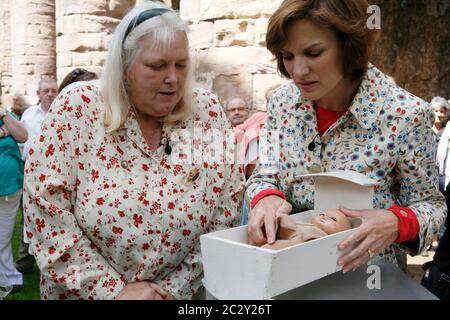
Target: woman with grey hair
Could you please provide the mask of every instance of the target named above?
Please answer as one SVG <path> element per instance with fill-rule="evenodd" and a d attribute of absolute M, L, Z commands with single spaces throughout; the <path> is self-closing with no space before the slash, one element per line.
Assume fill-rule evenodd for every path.
<path fill-rule="evenodd" d="M 433 128 L 433 130 L 437 136 L 439 140 L 445 128 L 448 121 L 449 109 L 449 104 L 447 100 L 443 98 L 438 96 L 439 97 L 434 97 L 430 103 L 430 105 L 433 109 L 435 114 L 435 120 Z"/>
<path fill-rule="evenodd" d="M 188 28 L 173 10 L 161 3 L 144 2 L 126 15 L 116 29 L 100 81 L 76 83 L 64 89 L 54 102 L 51 112 L 43 124 L 41 137 L 35 146 L 26 167 L 24 203 L 27 236 L 41 272 L 41 294 L 43 299 L 191 299 L 201 291 L 202 269 L 199 246 L 199 235 L 220 229 L 238 225 L 244 182 L 243 174 L 238 167 L 211 158 L 191 159 L 188 149 L 200 154 L 209 148 L 207 141 L 197 141 L 193 145 L 186 137 L 196 129 L 202 129 L 203 136 L 214 130 L 224 133 L 230 126 L 216 97 L 205 90 L 191 90 L 188 83 L 189 67 Z"/>
<path fill-rule="evenodd" d="M 437 133 L 438 137 L 437 160 L 439 168 L 439 190 L 445 195 L 447 204 L 448 204 L 450 200 L 446 191 L 450 182 L 450 159 L 449 155 L 450 143 L 450 124 L 448 120 L 449 102 L 445 99 L 441 97 L 434 97 L 430 104 L 435 111 L 437 119 L 439 112 L 440 118 L 445 118 L 442 120 L 436 120 L 433 129 L 438 129 Z M 436 249 L 438 247 L 440 239 L 443 235 L 445 231 L 445 226 L 442 226 L 437 235 L 433 239 L 432 248 Z M 441 114 L 445 113 L 445 117 Z"/>
<path fill-rule="evenodd" d="M 433 131 L 436 135 L 437 141 L 439 143 L 438 147 L 437 156 L 437 161 L 439 165 L 439 190 L 444 194 L 445 188 L 449 181 L 445 176 L 445 162 L 447 157 L 450 138 L 450 127 L 445 133 L 446 126 L 448 121 L 449 105 L 447 100 L 438 96 L 433 98 L 430 104 L 434 111 L 435 115 L 435 119 L 433 127 Z M 442 136 L 442 142 L 440 141 Z"/>

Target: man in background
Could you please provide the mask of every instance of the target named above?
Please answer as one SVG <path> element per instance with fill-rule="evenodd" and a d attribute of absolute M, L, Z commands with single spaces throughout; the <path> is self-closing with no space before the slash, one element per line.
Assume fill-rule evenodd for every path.
<path fill-rule="evenodd" d="M 250 112 L 246 103 L 243 99 L 239 98 L 234 98 L 229 101 L 229 102 L 227 106 L 226 112 L 229 119 L 233 127 L 234 127 L 241 124 L 246 120 L 247 120 L 250 114 Z"/>
<path fill-rule="evenodd" d="M 237 160 L 239 165 L 243 165 L 243 168 L 246 178 L 250 176 L 255 168 L 259 155 L 259 137 L 261 130 L 264 126 L 267 115 L 265 112 L 256 112 L 250 116 L 250 110 L 244 100 L 240 98 L 234 98 L 229 101 L 226 109 L 227 115 L 232 125 L 236 140 Z M 243 218 L 241 222 L 243 225 L 247 224 L 248 218 L 248 209 L 247 198 L 244 202 L 243 213 Z"/>
<path fill-rule="evenodd" d="M 51 104 L 56 97 L 58 92 L 58 87 L 57 83 L 55 79 L 40 79 L 38 86 L 37 94 L 39 98 L 39 104 L 29 107 L 23 114 L 21 120 L 22 124 L 24 125 L 28 132 L 28 140 L 24 145 L 23 154 L 23 158 L 26 162 L 30 150 L 33 145 L 35 139 L 39 134 L 41 125 L 46 116 Z"/>
<path fill-rule="evenodd" d="M 39 103 L 26 109 L 21 118 L 21 122 L 28 132 L 28 140 L 24 143 L 22 157 L 25 162 L 27 160 L 29 152 L 33 145 L 35 140 L 39 136 L 41 125 L 46 116 L 48 111 L 58 92 L 58 86 L 55 79 L 40 79 L 38 86 L 37 94 L 39 98 Z M 34 257 L 29 252 L 29 244 L 24 242 L 24 237 L 22 235 L 18 254 L 18 258 L 15 264 L 17 269 L 22 273 L 28 273 L 32 272 L 35 261 Z M 23 228 L 23 218 L 22 220 L 22 230 Z"/>

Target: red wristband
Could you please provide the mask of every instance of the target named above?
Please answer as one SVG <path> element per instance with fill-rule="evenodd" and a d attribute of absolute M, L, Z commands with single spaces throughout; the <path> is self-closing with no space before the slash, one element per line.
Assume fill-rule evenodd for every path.
<path fill-rule="evenodd" d="M 260 192 L 254 197 L 253 198 L 251 202 L 251 208 L 253 209 L 258 202 L 264 198 L 270 196 L 277 196 L 283 198 L 285 201 L 286 199 L 286 198 L 283 193 L 279 190 L 275 189 L 266 189 Z"/>
<path fill-rule="evenodd" d="M 395 242 L 397 243 L 401 243 L 409 241 L 414 241 L 417 239 L 420 229 L 420 225 L 416 216 L 413 210 L 409 208 L 405 207 L 401 207 L 397 205 L 395 205 L 388 209 L 390 211 L 396 215 L 399 221 L 398 228 L 398 237 Z"/>

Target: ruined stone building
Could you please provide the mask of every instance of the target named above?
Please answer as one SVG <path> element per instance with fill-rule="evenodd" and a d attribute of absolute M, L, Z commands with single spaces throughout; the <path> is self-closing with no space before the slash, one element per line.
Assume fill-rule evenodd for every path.
<path fill-rule="evenodd" d="M 28 104 L 35 103 L 38 79 L 55 76 L 59 81 L 75 67 L 81 67 L 99 73 L 106 56 L 109 41 L 116 25 L 127 10 L 136 3 L 144 0 L 1 0 L 0 5 L 0 80 L 2 92 L 1 100 L 3 105 L 9 105 L 13 94 L 24 95 Z M 191 36 L 192 60 L 196 84 L 213 90 L 223 102 L 236 95 L 244 97 L 255 109 L 264 109 L 268 94 L 285 80 L 278 75 L 270 53 L 265 48 L 265 36 L 268 18 L 283 0 L 165 0 L 168 4 L 179 10 L 182 18 L 190 24 Z M 450 97 L 450 29 L 447 24 L 450 19 L 450 0 L 373 0 L 381 6 L 383 36 L 373 62 L 395 78 L 398 83 L 426 100 L 437 94 Z"/>

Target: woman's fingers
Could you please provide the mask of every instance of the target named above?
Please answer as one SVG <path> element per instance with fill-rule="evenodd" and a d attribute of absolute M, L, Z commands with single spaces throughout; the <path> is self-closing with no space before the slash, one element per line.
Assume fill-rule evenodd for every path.
<path fill-rule="evenodd" d="M 156 289 L 151 282 L 145 281 L 136 282 L 127 284 L 116 298 L 118 300 L 164 300 L 164 296 L 161 295 Z M 161 289 L 163 292 L 165 291 Z"/>
<path fill-rule="evenodd" d="M 349 210 L 344 208 L 342 212 L 348 216 L 355 217 L 360 216 L 362 221 L 361 226 L 339 244 L 338 247 L 341 251 L 352 246 L 355 248 L 343 255 L 338 260 L 338 264 L 342 266 L 344 273 L 357 268 L 373 259 L 378 254 L 395 241 L 397 232 L 396 217 L 387 210 Z"/>
<path fill-rule="evenodd" d="M 259 246 L 266 243 L 266 239 L 264 233 L 263 234 L 264 220 L 264 215 L 256 209 L 255 208 L 251 214 L 252 218 L 253 219 L 250 219 L 248 226 L 248 232 L 250 244 L 256 245 Z"/>
<path fill-rule="evenodd" d="M 362 214 L 362 211 L 360 210 L 352 210 L 341 206 L 340 208 L 339 206 L 339 211 L 340 211 L 346 215 L 346 216 L 354 218 L 361 218 Z"/>
<path fill-rule="evenodd" d="M 152 300 L 165 300 L 165 298 L 159 294 L 155 292 L 153 296 Z"/>
<path fill-rule="evenodd" d="M 166 295 L 165 300 L 176 300 L 176 299 L 173 295 L 169 294 L 167 294 L 167 297 Z"/>
<path fill-rule="evenodd" d="M 371 245 L 371 249 L 373 253 L 378 254 L 384 250 L 389 244 L 383 239 L 380 239 L 376 241 Z"/>
<path fill-rule="evenodd" d="M 168 293 L 158 285 L 155 283 L 151 283 L 151 282 L 149 283 L 153 290 L 159 295 L 164 298 L 168 295 Z"/>
<path fill-rule="evenodd" d="M 373 253 L 371 250 L 369 256 L 369 252 L 374 241 L 370 235 L 369 235 L 357 246 L 354 249 L 340 257 L 338 260 L 338 264 L 342 266 L 344 273 L 354 269 L 370 260 Z"/>
<path fill-rule="evenodd" d="M 275 242 L 276 238 L 276 235 L 278 227 L 278 217 L 282 215 L 289 215 L 292 210 L 292 205 L 286 201 L 283 201 L 276 211 L 274 216 L 268 215 L 265 216 L 265 230 L 267 239 L 267 243 L 271 244 Z"/>
<path fill-rule="evenodd" d="M 262 199 L 251 212 L 248 227 L 249 240 L 251 244 L 260 246 L 267 243 L 272 243 L 276 240 L 277 222 L 277 216 L 284 214 L 289 214 L 293 207 L 286 201 L 276 196 L 269 196 L 269 197 Z"/>
<path fill-rule="evenodd" d="M 369 256 L 369 254 L 366 250 L 366 253 L 360 256 L 349 263 L 347 265 L 343 266 L 343 273 L 347 273 L 347 272 L 356 270 L 359 267 L 363 265 L 366 265 L 369 261 L 373 259 L 373 256 Z"/>
<path fill-rule="evenodd" d="M 346 238 L 340 243 L 339 242 L 338 249 L 340 250 L 344 250 L 349 246 L 353 244 L 357 243 L 361 241 L 369 234 L 369 230 L 367 229 L 362 226 L 358 228 L 353 232 L 353 233 Z"/>
<path fill-rule="evenodd" d="M 264 217 L 264 225 L 267 241 L 267 243 L 271 244 L 275 242 L 276 238 L 277 225 L 277 221 L 276 214 L 266 214 Z"/>
<path fill-rule="evenodd" d="M 276 212 L 276 218 L 280 216 L 281 215 L 288 215 L 290 214 L 292 210 L 292 206 L 289 202 L 285 201 L 283 201 L 281 206 L 279 206 Z"/>

